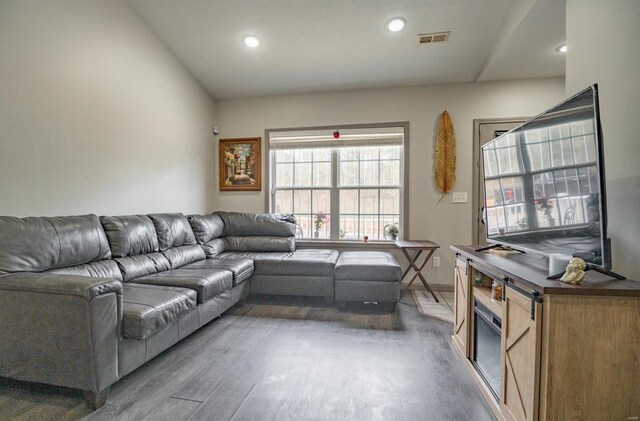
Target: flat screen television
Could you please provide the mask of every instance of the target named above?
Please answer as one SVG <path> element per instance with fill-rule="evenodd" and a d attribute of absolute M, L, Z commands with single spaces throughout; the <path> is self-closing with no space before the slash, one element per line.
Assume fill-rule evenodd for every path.
<path fill-rule="evenodd" d="M 499 136 L 482 147 L 482 161 L 485 197 L 484 219 L 487 238 L 490 243 L 505 245 L 518 250 L 544 254 L 561 253 L 583 258 L 591 268 L 607 271 L 611 269 L 610 247 L 607 238 L 607 226 L 602 131 L 599 116 L 598 93 L 597 85 L 593 85 L 514 129 Z"/>

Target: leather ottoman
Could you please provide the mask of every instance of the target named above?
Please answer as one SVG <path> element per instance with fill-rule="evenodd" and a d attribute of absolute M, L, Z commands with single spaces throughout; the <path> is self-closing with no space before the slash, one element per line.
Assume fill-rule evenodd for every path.
<path fill-rule="evenodd" d="M 338 306 L 341 310 L 345 309 L 347 301 L 376 302 L 390 312 L 395 311 L 395 306 L 399 299 L 399 285 L 402 273 L 400 266 L 392 254 L 385 252 L 361 251 L 356 252 L 342 252 L 335 266 L 334 276 L 335 280 L 335 299 Z"/>

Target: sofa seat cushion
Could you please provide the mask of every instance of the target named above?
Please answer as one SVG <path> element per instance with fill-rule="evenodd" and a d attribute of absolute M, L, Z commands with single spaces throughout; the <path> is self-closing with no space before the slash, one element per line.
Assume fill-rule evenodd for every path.
<path fill-rule="evenodd" d="M 168 286 L 190 289 L 196 291 L 198 303 L 202 303 L 207 301 L 219 294 L 232 288 L 233 284 L 233 276 L 230 271 L 215 269 L 184 269 L 180 268 L 138 278 L 131 281 L 138 284 L 146 284 Z"/>
<path fill-rule="evenodd" d="M 182 267 L 183 270 L 192 269 L 220 269 L 232 272 L 233 276 L 233 286 L 237 285 L 243 282 L 251 276 L 254 272 L 254 262 L 250 259 L 233 259 L 235 260 L 227 259 L 224 260 L 220 259 L 206 259 Z"/>
<path fill-rule="evenodd" d="M 400 266 L 392 254 L 386 252 L 364 251 L 351 251 L 342 253 L 335 266 L 335 277 L 336 281 L 348 280 L 353 281 L 394 282 L 399 282 L 402 274 Z"/>
<path fill-rule="evenodd" d="M 218 259 L 237 259 L 246 258 L 254 260 L 255 269 L 254 274 L 259 275 L 278 275 L 301 276 L 328 276 L 333 277 L 334 271 L 334 267 L 340 254 L 339 252 L 334 250 L 314 249 L 302 249 L 291 253 L 279 252 L 226 252 L 219 255 Z"/>
<path fill-rule="evenodd" d="M 191 289 L 152 285 L 145 285 L 128 283 L 123 285 L 124 304 L 123 309 L 123 336 L 127 338 L 143 340 L 157 332 L 192 311 L 196 309 L 196 292 Z"/>

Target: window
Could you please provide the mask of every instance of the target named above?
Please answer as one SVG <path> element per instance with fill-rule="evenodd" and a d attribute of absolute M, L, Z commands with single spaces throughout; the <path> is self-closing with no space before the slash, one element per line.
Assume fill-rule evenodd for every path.
<path fill-rule="evenodd" d="M 339 129 L 340 135 L 334 139 L 333 130 L 281 131 L 268 133 L 270 151 L 269 155 L 270 187 L 269 209 L 273 212 L 294 214 L 298 221 L 300 237 L 339 240 L 359 240 L 366 236 L 371 240 L 392 239 L 396 227 L 398 236 L 402 229 L 404 154 L 404 127 L 389 127 L 378 128 Z"/>

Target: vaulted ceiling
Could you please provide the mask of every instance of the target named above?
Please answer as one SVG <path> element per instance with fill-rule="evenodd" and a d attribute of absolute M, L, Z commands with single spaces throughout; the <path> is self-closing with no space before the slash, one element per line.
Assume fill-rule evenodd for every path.
<path fill-rule="evenodd" d="M 560 76 L 564 75 L 564 56 L 554 50 L 565 40 L 565 0 L 232 0 L 128 0 L 130 5 L 215 99 L 368 88 Z M 449 41 L 437 44 L 417 45 L 418 34 L 451 30 Z M 395 16 L 405 17 L 407 23 L 403 31 L 394 33 L 387 30 L 386 23 Z M 258 36 L 262 41 L 261 47 L 250 49 L 242 43 L 243 37 L 249 34 Z"/>

